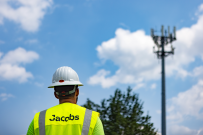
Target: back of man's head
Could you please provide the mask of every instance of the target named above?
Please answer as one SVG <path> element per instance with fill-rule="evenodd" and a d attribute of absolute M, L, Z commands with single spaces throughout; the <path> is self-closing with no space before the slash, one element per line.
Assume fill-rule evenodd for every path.
<path fill-rule="evenodd" d="M 75 94 L 75 92 L 78 88 L 78 85 L 65 85 L 63 86 L 55 86 L 54 89 L 56 94 L 59 98 L 59 100 L 63 99 L 67 99 L 74 98 Z"/>

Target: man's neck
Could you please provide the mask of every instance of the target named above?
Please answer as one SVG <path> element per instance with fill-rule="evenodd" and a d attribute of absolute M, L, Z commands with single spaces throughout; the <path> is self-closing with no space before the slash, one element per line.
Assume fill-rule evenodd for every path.
<path fill-rule="evenodd" d="M 71 103 L 76 104 L 76 103 L 75 99 L 71 98 L 72 99 L 61 99 L 59 100 L 59 104 L 66 103 Z"/>

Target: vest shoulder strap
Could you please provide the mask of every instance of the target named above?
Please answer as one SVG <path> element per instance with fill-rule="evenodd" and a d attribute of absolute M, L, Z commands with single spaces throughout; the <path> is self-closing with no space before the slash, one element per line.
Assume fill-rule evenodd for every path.
<path fill-rule="evenodd" d="M 45 122 L 46 110 L 42 111 L 41 111 L 39 115 L 39 135 L 46 135 L 45 130 Z"/>
<path fill-rule="evenodd" d="M 88 135 L 89 131 L 90 124 L 92 115 L 92 111 L 88 109 L 86 109 L 85 114 L 83 125 L 82 131 L 82 135 Z"/>

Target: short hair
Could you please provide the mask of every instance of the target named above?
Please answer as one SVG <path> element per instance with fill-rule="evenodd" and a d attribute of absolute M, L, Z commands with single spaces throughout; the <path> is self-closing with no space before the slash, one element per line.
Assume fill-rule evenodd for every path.
<path fill-rule="evenodd" d="M 60 100 L 61 99 L 66 99 L 74 97 L 76 89 L 78 88 L 78 85 L 66 85 L 62 86 L 54 86 L 54 89 Z"/>

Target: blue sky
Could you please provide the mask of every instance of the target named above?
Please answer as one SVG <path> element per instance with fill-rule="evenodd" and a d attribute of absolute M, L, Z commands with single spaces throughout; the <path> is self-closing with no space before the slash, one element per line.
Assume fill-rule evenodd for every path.
<path fill-rule="evenodd" d="M 136 1 L 130 0 L 126 1 L 116 0 L 109 1 L 105 0 L 82 0 L 74 1 L 60 0 L 56 1 L 50 0 L 1 0 L 0 3 L 0 111 L 1 118 L 0 127 L 0 134 L 5 135 L 21 135 L 26 134 L 29 125 L 33 118 L 35 113 L 43 110 L 58 104 L 58 100 L 54 98 L 53 89 L 46 88 L 51 84 L 52 76 L 56 69 L 62 66 L 70 66 L 77 72 L 84 86 L 80 88 L 79 105 L 83 105 L 88 98 L 97 103 L 113 94 L 116 88 L 125 91 L 128 86 L 132 87 L 134 92 L 139 94 L 140 99 L 144 102 L 144 111 L 149 113 L 152 117 L 151 120 L 160 133 L 161 125 L 161 61 L 156 58 L 152 51 L 154 44 L 150 36 L 150 28 L 160 30 L 161 25 L 173 27 L 176 26 L 177 30 L 177 40 L 172 44 L 175 48 L 175 55 L 166 58 L 166 86 L 167 108 L 167 135 L 203 135 L 203 43 L 203 2 L 199 0 L 180 1 L 161 1 L 157 0 L 151 1 Z"/>

